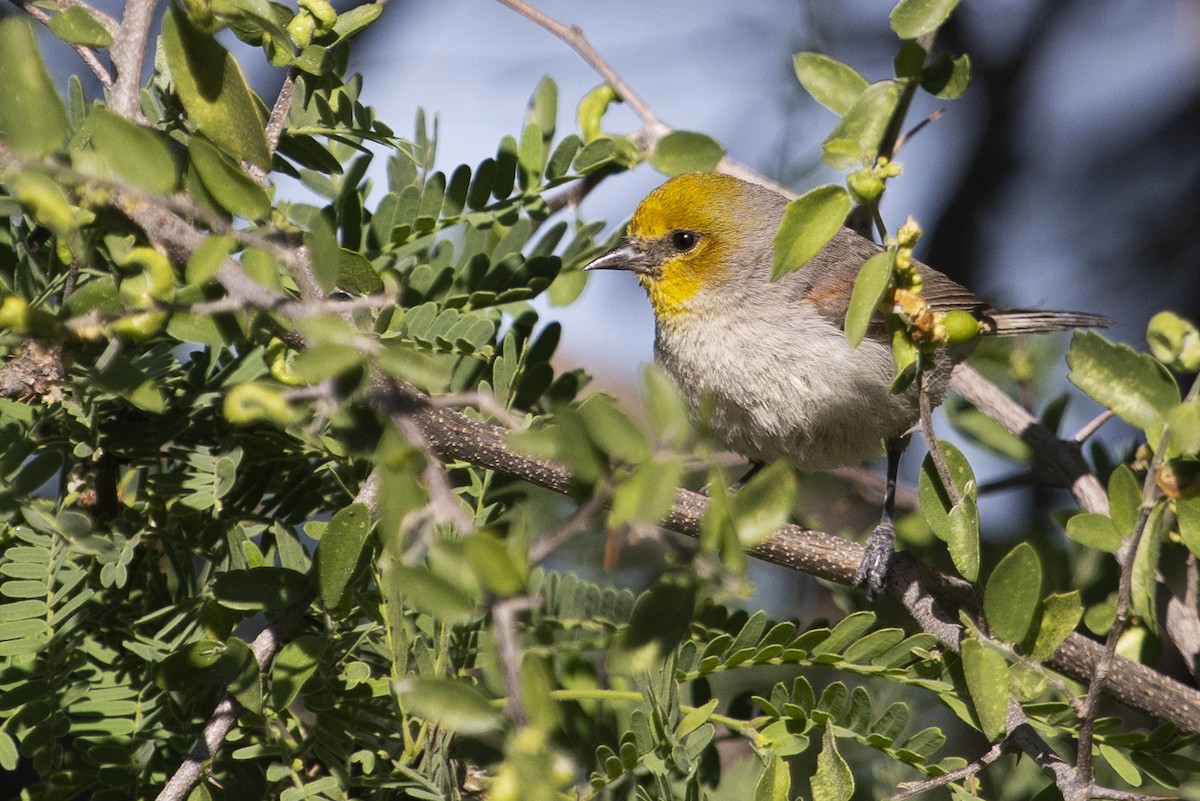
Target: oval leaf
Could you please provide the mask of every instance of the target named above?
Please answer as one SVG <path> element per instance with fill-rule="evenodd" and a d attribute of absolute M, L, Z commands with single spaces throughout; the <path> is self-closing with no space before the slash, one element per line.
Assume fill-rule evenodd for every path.
<path fill-rule="evenodd" d="M 258 106 L 237 62 L 211 35 L 197 30 L 178 7 L 172 6 L 163 23 L 163 47 L 176 91 L 193 124 L 219 147 L 234 158 L 250 162 L 264 169 L 270 166 L 271 156 L 265 133 L 265 122 L 259 117 Z"/>
<path fill-rule="evenodd" d="M 794 57 L 794 68 L 799 81 L 815 100 L 841 116 L 847 113 L 861 93 L 866 90 L 870 83 L 851 67 L 824 54 L 812 52 L 799 52 Z"/>
<path fill-rule="evenodd" d="M 322 536 L 316 552 L 318 585 L 322 602 L 327 609 L 333 610 L 340 607 L 345 590 L 357 567 L 370 529 L 370 512 L 365 504 L 355 503 L 338 511 L 329 522 Z"/>
<path fill-rule="evenodd" d="M 892 11 L 889 17 L 892 29 L 901 39 L 914 39 L 939 28 L 958 5 L 959 0 L 901 0 Z"/>
<path fill-rule="evenodd" d="M 1087 331 L 1073 334 L 1067 361 L 1070 367 L 1069 380 L 1095 401 L 1110 409 L 1125 421 L 1147 432 L 1154 444 L 1161 429 L 1164 415 L 1181 401 L 1178 386 L 1164 367 L 1149 355 L 1137 353 L 1127 346 L 1110 342 L 1098 333 Z"/>
<path fill-rule="evenodd" d="M 477 689 L 466 684 L 448 679 L 431 679 L 405 679 L 397 687 L 401 701 L 407 713 L 436 723 L 447 730 L 460 734 L 480 734 L 500 729 L 504 718 Z"/>
<path fill-rule="evenodd" d="M 21 156 L 37 158 L 61 147 L 68 132 L 66 110 L 56 91 L 37 47 L 31 25 L 25 20 L 15 16 L 0 20 L 0 75 L 4 75 L 4 89 L 0 93 L 0 138 L 6 142 Z"/>
<path fill-rule="evenodd" d="M 883 251 L 872 256 L 861 266 L 855 281 L 844 324 L 846 338 L 852 347 L 857 347 L 866 335 L 871 319 L 891 282 L 895 255 L 890 251 Z"/>
<path fill-rule="evenodd" d="M 303 600 L 311 595 L 311 588 L 305 575 L 293 570 L 275 567 L 259 567 L 248 570 L 232 570 L 218 575 L 213 584 L 213 593 L 222 605 L 230 609 L 252 611 L 280 609 Z"/>
<path fill-rule="evenodd" d="M 695 132 L 677 130 L 663 137 L 648 160 L 655 169 L 667 175 L 671 176 L 686 172 L 705 172 L 713 170 L 725 153 L 724 148 L 709 136 Z"/>
<path fill-rule="evenodd" d="M 874 161 L 881 141 L 894 114 L 901 94 L 900 84 L 893 80 L 884 80 L 871 85 L 861 93 L 852 106 L 823 144 L 823 162 L 838 169 L 850 168 Z"/>
<path fill-rule="evenodd" d="M 1025 640 L 1030 631 L 1039 606 L 1043 573 L 1039 558 L 1032 546 L 1024 542 L 1019 544 L 1002 559 L 990 576 L 985 589 L 984 608 L 986 619 L 993 634 L 1002 640 L 1012 643 L 1019 643 Z"/>
<path fill-rule="evenodd" d="M 790 272 L 802 267 L 821 251 L 841 228 L 851 208 L 851 200 L 847 191 L 841 186 L 829 184 L 814 188 L 788 203 L 779 229 L 773 239 L 774 254 L 771 279 L 775 281 Z"/>
<path fill-rule="evenodd" d="M 980 728 L 989 740 L 994 741 L 1000 738 L 1006 731 L 1006 718 L 1009 695 L 1008 688 L 1008 665 L 1003 655 L 973 639 L 963 640 L 961 654 L 965 678 Z"/>

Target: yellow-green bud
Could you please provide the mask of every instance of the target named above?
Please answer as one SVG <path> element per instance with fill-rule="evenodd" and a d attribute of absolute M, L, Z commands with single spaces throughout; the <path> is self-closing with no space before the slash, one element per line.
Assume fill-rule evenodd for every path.
<path fill-rule="evenodd" d="M 305 9 L 301 9 L 285 27 L 293 43 L 300 48 L 304 48 L 310 44 L 317 26 L 316 19 Z"/>
<path fill-rule="evenodd" d="M 270 375 L 281 383 L 293 386 L 301 385 L 304 383 L 294 370 L 291 364 L 296 353 L 281 340 L 273 337 L 268 344 L 265 356 L 267 362 Z"/>
<path fill-rule="evenodd" d="M 331 4 L 326 0 L 298 0 L 298 6 L 309 11 L 319 24 L 322 31 L 327 31 L 332 28 L 337 18 L 337 13 Z"/>
<path fill-rule="evenodd" d="M 603 136 L 601 125 L 602 117 L 613 102 L 619 102 L 619 98 L 614 88 L 609 83 L 604 83 L 589 91 L 581 100 L 577 108 L 577 121 L 582 140 L 586 143 Z"/>
<path fill-rule="evenodd" d="M 21 334 L 29 330 L 30 323 L 30 310 L 26 301 L 22 298 L 15 295 L 9 295 L 0 300 L 0 329 L 7 329 Z"/>
<path fill-rule="evenodd" d="M 110 327 L 112 331 L 123 339 L 134 342 L 143 342 L 158 334 L 165 326 L 170 316 L 170 312 L 160 311 L 148 311 L 122 317 L 112 322 Z"/>
<path fill-rule="evenodd" d="M 969 341 L 979 334 L 979 322 L 973 315 L 963 310 L 954 309 L 945 313 L 942 322 L 945 330 L 947 343 L 955 344 Z"/>
<path fill-rule="evenodd" d="M 1195 372 L 1200 369 L 1200 332 L 1192 322 L 1169 311 L 1164 311 L 1153 316 L 1149 323 L 1146 336 L 1150 349 L 1154 356 L 1170 368 L 1182 372 Z"/>
<path fill-rule="evenodd" d="M 850 173 L 847 177 L 847 186 L 855 202 L 861 205 L 865 205 L 877 201 L 882 194 L 885 186 L 884 182 L 874 170 L 864 167 Z"/>

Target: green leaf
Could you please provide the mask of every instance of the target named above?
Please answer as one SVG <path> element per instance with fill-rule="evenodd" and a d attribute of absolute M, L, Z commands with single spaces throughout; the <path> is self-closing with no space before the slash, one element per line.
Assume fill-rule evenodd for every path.
<path fill-rule="evenodd" d="M 316 671 L 328 647 L 328 640 L 320 635 L 309 634 L 300 636 L 284 645 L 271 666 L 271 707 L 278 711 L 285 709 L 297 698 L 303 686 Z"/>
<path fill-rule="evenodd" d="M 530 123 L 524 128 L 518 148 L 519 182 L 521 188 L 527 190 L 535 187 L 540 179 L 546 156 L 545 144 L 542 132 L 536 124 Z"/>
<path fill-rule="evenodd" d="M 1129 466 L 1121 464 L 1117 466 L 1110 475 L 1107 488 L 1112 520 L 1122 537 L 1132 534 L 1139 516 L 1142 499 L 1142 488 L 1137 477 Z"/>
<path fill-rule="evenodd" d="M 558 90 L 555 81 L 546 75 L 539 83 L 530 99 L 527 110 L 525 122 L 526 126 L 533 124 L 542 134 L 544 148 L 548 146 L 553 139 L 556 128 L 558 104 Z"/>
<path fill-rule="evenodd" d="M 960 96 L 968 89 L 972 65 L 969 56 L 965 54 L 957 58 L 953 58 L 948 54 L 942 51 L 929 66 L 925 67 L 921 74 L 921 85 L 925 90 L 942 99 L 951 100 Z"/>
<path fill-rule="evenodd" d="M 53 34 L 66 42 L 95 48 L 105 48 L 113 43 L 113 36 L 82 6 L 71 6 L 61 13 L 50 17 L 49 28 Z"/>
<path fill-rule="evenodd" d="M 690 131 L 676 130 L 666 135 L 659 141 L 649 159 L 650 164 L 657 170 L 671 177 L 686 172 L 707 172 L 713 170 L 725 153 L 724 147 L 707 135 Z"/>
<path fill-rule="evenodd" d="M 1133 614 L 1141 618 L 1144 625 L 1154 632 L 1158 632 L 1157 605 L 1157 574 L 1162 545 L 1164 514 L 1168 502 L 1162 498 L 1151 511 L 1134 557 L 1131 578 L 1131 607 Z"/>
<path fill-rule="evenodd" d="M 678 489 L 684 477 L 684 466 L 677 460 L 660 460 L 647 461 L 637 465 L 630 477 L 618 484 L 614 491 L 608 522 L 609 529 L 616 529 L 635 521 L 653 525 L 659 523 L 671 509 Z"/>
<path fill-rule="evenodd" d="M 308 230 L 303 233 L 303 241 L 308 248 L 309 260 L 314 276 L 321 288 L 328 292 L 336 285 L 340 270 L 342 259 L 337 237 L 332 225 L 323 214 L 313 214 L 309 220 Z"/>
<path fill-rule="evenodd" d="M 408 714 L 428 720 L 451 732 L 464 735 L 483 734 L 501 729 L 504 718 L 477 689 L 462 682 L 437 678 L 405 679 L 399 682 L 397 687 L 401 703 Z"/>
<path fill-rule="evenodd" d="M 480 582 L 490 591 L 501 597 L 508 597 L 518 594 L 525 589 L 528 570 L 524 565 L 519 564 L 503 540 L 486 532 L 477 532 L 464 540 L 463 544 L 466 556 Z"/>
<path fill-rule="evenodd" d="M 650 670 L 659 665 L 686 635 L 694 613 L 698 587 L 696 576 L 689 571 L 678 569 L 671 569 L 662 574 L 637 598 L 631 614 L 628 627 L 624 632 L 618 650 L 609 653 L 615 669 L 633 672 Z"/>
<path fill-rule="evenodd" d="M 769 757 L 755 785 L 753 796 L 753 801 L 789 801 L 791 781 L 789 764 L 779 755 L 775 754 Z"/>
<path fill-rule="evenodd" d="M 357 252 L 341 248 L 339 252 L 339 264 L 336 285 L 348 293 L 360 295 L 366 295 L 382 292 L 385 287 L 379 273 L 365 256 Z"/>
<path fill-rule="evenodd" d="M 839 115 L 844 115 L 851 109 L 856 99 L 869 85 L 866 79 L 851 67 L 824 54 L 813 52 L 801 52 L 794 55 L 794 68 L 799 81 L 815 100 Z"/>
<path fill-rule="evenodd" d="M 1110 342 L 1096 332 L 1077 332 L 1073 335 L 1067 361 L 1071 369 L 1068 378 L 1076 386 L 1096 401 L 1130 424 L 1145 431 L 1155 445 L 1166 413 L 1180 402 L 1179 388 L 1164 366 L 1148 355 L 1137 353 L 1127 346 Z"/>
<path fill-rule="evenodd" d="M 837 169 L 844 169 L 873 162 L 881 142 L 897 106 L 901 93 L 900 84 L 894 80 L 885 80 L 873 84 L 861 93 L 851 108 L 823 143 L 823 162 Z"/>
<path fill-rule="evenodd" d="M 1176 514 L 1180 536 L 1184 544 L 1193 555 L 1200 557 L 1200 497 L 1176 500 Z"/>
<path fill-rule="evenodd" d="M 261 220 L 270 213 L 271 203 L 266 191 L 248 176 L 231 160 L 210 143 L 198 136 L 194 136 L 189 140 L 188 149 L 189 157 L 207 190 L 221 207 L 231 214 L 250 220 Z"/>
<path fill-rule="evenodd" d="M 1022 542 L 1012 549 L 998 564 L 987 581 L 984 598 L 984 608 L 986 620 L 993 635 L 1006 642 L 1021 643 L 1028 636 L 1039 609 L 1043 571 L 1035 549 L 1027 543 Z"/>
<path fill-rule="evenodd" d="M 743 548 L 751 548 L 765 541 L 787 522 L 795 500 L 796 488 L 795 474 L 784 462 L 775 462 L 760 471 L 743 487 L 730 497 L 730 512 L 738 538 Z"/>
<path fill-rule="evenodd" d="M 838 749 L 832 726 L 826 726 L 822 741 L 822 749 L 817 758 L 816 770 L 810 779 L 811 795 L 813 801 L 848 801 L 854 795 L 855 785 L 853 774 Z"/>
<path fill-rule="evenodd" d="M 1099 743 L 1098 748 L 1101 755 L 1113 770 L 1128 784 L 1133 787 L 1140 787 L 1144 782 L 1140 769 L 1121 751 L 1106 743 Z"/>
<path fill-rule="evenodd" d="M 418 610 L 441 622 L 451 625 L 467 623 L 474 618 L 476 611 L 476 601 L 460 587 L 422 566 L 395 565 L 389 568 L 389 580 L 405 597 L 408 603 Z"/>
<path fill-rule="evenodd" d="M 156 132 L 131 122 L 103 107 L 95 107 L 90 114 L 72 143 L 86 146 L 75 150 L 74 161 L 83 171 L 109 178 L 117 178 L 153 193 L 167 195 L 175 189 L 179 180 L 178 168 L 164 138 Z"/>
<path fill-rule="evenodd" d="M 1056 593 L 1049 596 L 1043 601 L 1041 618 L 1031 653 L 1032 658 L 1039 661 L 1048 660 L 1067 637 L 1074 631 L 1083 615 L 1083 609 L 1079 590 L 1074 590 L 1067 593 Z"/>
<path fill-rule="evenodd" d="M 184 12 L 173 5 L 163 21 L 162 41 L 166 59 L 176 91 L 192 123 L 219 148 L 238 160 L 247 161 L 263 169 L 270 168 L 271 156 L 265 133 L 265 122 L 260 117 L 257 104 L 236 60 L 210 35 L 194 28 Z"/>
<path fill-rule="evenodd" d="M 218 664 L 219 671 L 226 680 L 229 692 L 245 710 L 261 716 L 263 696 L 262 678 L 258 663 L 251 648 L 241 638 L 231 637 L 225 643 L 226 648 Z"/>
<path fill-rule="evenodd" d="M 1006 717 L 1009 697 L 1008 684 L 1008 665 L 1003 655 L 997 651 L 987 647 L 974 638 L 963 640 L 961 653 L 964 675 L 981 730 L 990 741 L 997 741 L 1006 732 Z"/>
<path fill-rule="evenodd" d="M 1184 402 L 1172 408 L 1166 415 L 1165 423 L 1169 431 L 1169 437 L 1166 443 L 1167 458 L 1197 455 L 1200 451 L 1200 401 L 1193 400 Z"/>
<path fill-rule="evenodd" d="M 1026 443 L 1005 429 L 993 419 L 965 400 L 955 397 L 947 398 L 943 406 L 949 421 L 955 430 L 977 444 L 997 454 L 1019 463 L 1028 463 L 1032 457 L 1032 451 Z"/>
<path fill-rule="evenodd" d="M 957 6 L 960 0 L 901 0 L 892 11 L 889 17 L 892 28 L 901 39 L 913 39 L 935 30 L 943 24 Z"/>
<path fill-rule="evenodd" d="M 337 610 L 341 605 L 345 590 L 357 567 L 370 530 L 370 511 L 365 504 L 355 503 L 338 511 L 329 522 L 316 550 L 317 572 L 317 581 L 322 601 L 327 610 Z"/>
<path fill-rule="evenodd" d="M 637 464 L 649 458 L 649 445 L 639 426 L 617 405 L 617 401 L 610 396 L 598 392 L 587 397 L 578 407 L 579 415 L 592 441 L 604 451 L 616 459 L 632 464 Z"/>
<path fill-rule="evenodd" d="M 0 20 L 0 75 L 4 75 L 4 87 L 0 94 L 0 137 L 19 155 L 29 158 L 39 158 L 61 147 L 68 133 L 68 122 L 64 105 L 56 91 L 37 47 L 31 24 L 25 19 L 13 16 Z"/>
<path fill-rule="evenodd" d="M 961 503 L 951 508 L 949 496 L 943 487 L 931 457 L 927 456 L 922 466 L 919 481 L 919 497 L 922 514 L 936 536 L 946 542 L 953 562 L 963 577 L 973 581 L 977 578 L 980 560 L 978 511 L 975 496 L 977 491 L 973 471 L 961 452 L 950 443 L 939 440 L 938 445 L 945 459 L 951 478 L 963 499 Z"/>
<path fill-rule="evenodd" d="M 841 228 L 851 208 L 851 199 L 845 188 L 831 184 L 814 188 L 788 203 L 779 230 L 774 234 L 773 243 L 774 253 L 771 280 L 775 281 L 787 274 L 804 266 L 825 247 Z"/>
<path fill-rule="evenodd" d="M 1073 516 L 1067 521 L 1066 532 L 1071 539 L 1087 547 L 1114 554 L 1120 547 L 1123 540 L 1122 533 L 1108 516 L 1102 514 L 1085 512 Z"/>
<path fill-rule="evenodd" d="M 232 570 L 219 574 L 213 582 L 213 595 L 227 608 L 242 611 L 255 611 L 280 609 L 302 601 L 311 596 L 312 591 L 307 577 L 298 571 L 282 568 L 265 566 L 244 570 Z"/>
<path fill-rule="evenodd" d="M 853 347 L 858 347 L 865 336 L 872 317 L 891 283 L 894 263 L 894 253 L 890 251 L 883 251 L 872 256 L 861 266 L 855 280 L 852 294 L 846 314 L 844 327 L 847 340 Z"/>

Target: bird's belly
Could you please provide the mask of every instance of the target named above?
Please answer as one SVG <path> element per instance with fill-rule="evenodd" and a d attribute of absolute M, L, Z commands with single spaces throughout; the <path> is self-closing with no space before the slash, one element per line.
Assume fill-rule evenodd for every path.
<path fill-rule="evenodd" d="M 686 331 L 660 331 L 656 341 L 656 358 L 676 382 L 695 417 L 708 423 L 717 442 L 757 462 L 783 459 L 803 470 L 817 470 L 861 462 L 880 453 L 882 439 L 902 435 L 917 417 L 916 395 L 911 392 L 896 396 L 888 393 L 894 370 L 889 349 L 875 342 L 866 340 L 856 349 L 849 346 L 842 332 L 824 323 L 824 333 L 800 335 L 761 320 L 758 324 L 742 325 L 740 334 L 719 338 L 691 335 Z"/>

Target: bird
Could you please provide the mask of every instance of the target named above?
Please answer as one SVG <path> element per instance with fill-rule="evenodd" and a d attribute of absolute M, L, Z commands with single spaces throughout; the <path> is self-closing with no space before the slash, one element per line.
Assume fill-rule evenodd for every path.
<path fill-rule="evenodd" d="M 883 590 L 894 547 L 894 498 L 900 457 L 919 415 L 919 382 L 934 405 L 941 402 L 954 364 L 969 354 L 970 347 L 939 348 L 923 379 L 894 394 L 895 365 L 884 317 L 877 312 L 863 340 L 855 347 L 846 339 L 844 321 L 859 267 L 884 248 L 844 226 L 809 262 L 772 282 L 773 242 L 790 200 L 773 189 L 721 173 L 684 173 L 669 179 L 641 200 L 619 242 L 584 266 L 586 271 L 621 270 L 633 273 L 647 293 L 655 318 L 654 359 L 673 380 L 694 420 L 703 417 L 716 441 L 756 465 L 781 460 L 804 472 L 857 464 L 887 453 L 887 487 L 880 521 L 871 534 L 854 582 L 872 598 Z M 937 270 L 915 260 L 911 261 L 921 280 L 920 296 L 934 312 L 966 311 L 978 321 L 978 334 L 1004 336 L 1110 325 L 1106 316 L 1079 312 L 995 308 Z"/>

